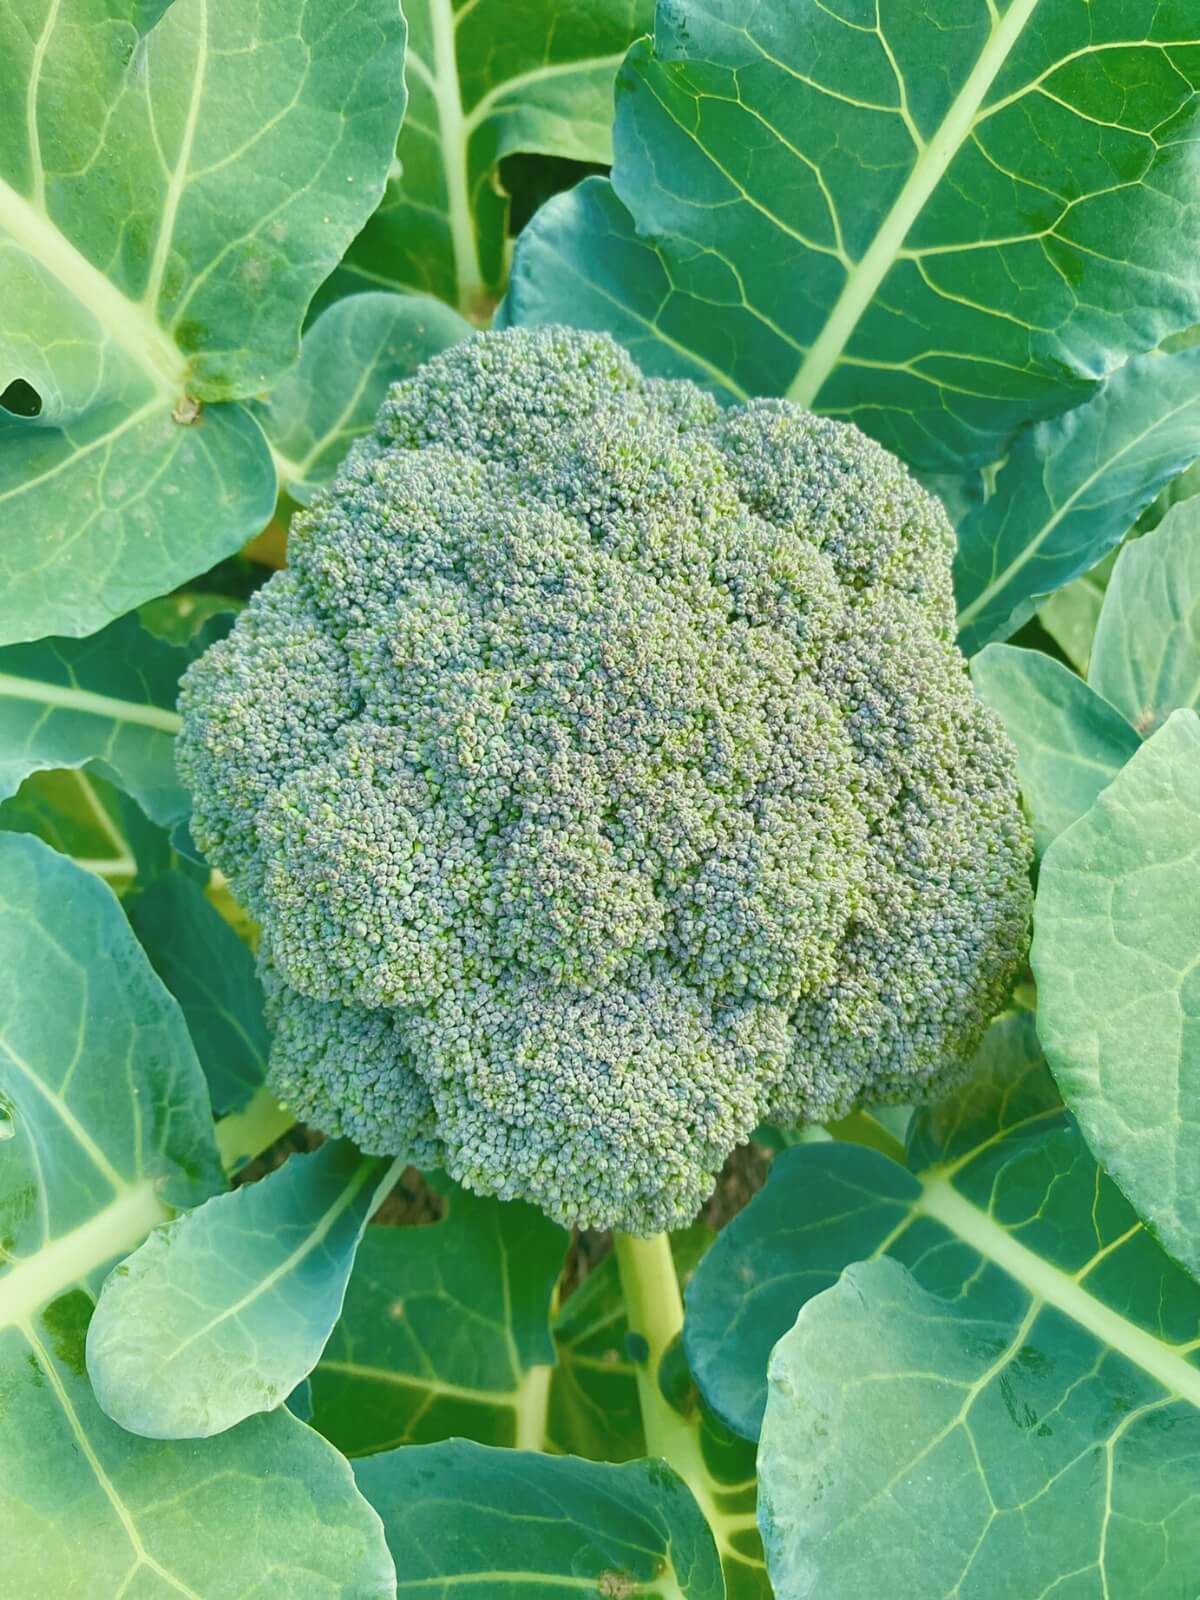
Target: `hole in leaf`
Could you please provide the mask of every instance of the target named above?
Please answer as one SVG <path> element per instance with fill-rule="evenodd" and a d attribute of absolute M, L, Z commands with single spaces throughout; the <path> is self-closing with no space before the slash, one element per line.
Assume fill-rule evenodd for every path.
<path fill-rule="evenodd" d="M 6 1106 L 0 1103 L 0 1143 L 14 1137 L 16 1130 L 10 1111 Z"/>
<path fill-rule="evenodd" d="M 548 155 L 516 153 L 501 160 L 499 175 L 501 190 L 510 196 L 509 236 L 514 237 L 521 231 L 537 209 L 555 194 L 574 186 L 587 176 L 608 173 L 608 166 Z"/>
<path fill-rule="evenodd" d="M 42 400 L 40 394 L 24 379 L 18 378 L 11 381 L 0 395 L 0 408 L 15 416 L 23 418 L 37 418 L 42 412 Z"/>

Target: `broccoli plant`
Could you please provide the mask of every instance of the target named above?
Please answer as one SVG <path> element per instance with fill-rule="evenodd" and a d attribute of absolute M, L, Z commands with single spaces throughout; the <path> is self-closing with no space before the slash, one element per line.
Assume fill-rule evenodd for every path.
<path fill-rule="evenodd" d="M 567 1600 L 1165 1600 L 1200 1593 L 1200 1159 L 1196 1005 L 1200 736 L 1200 181 L 1200 28 L 1184 0 L 878 0 L 515 0 L 0 0 L 0 502 L 0 1547 L 12 1599 Z"/>

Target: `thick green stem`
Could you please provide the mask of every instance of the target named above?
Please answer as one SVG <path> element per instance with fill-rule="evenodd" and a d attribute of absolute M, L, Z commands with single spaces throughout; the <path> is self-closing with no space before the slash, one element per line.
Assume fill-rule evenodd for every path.
<path fill-rule="evenodd" d="M 637 1353 L 637 1385 L 648 1454 L 662 1458 L 685 1480 L 711 1524 L 717 1514 L 695 1427 L 669 1403 L 660 1386 L 660 1369 L 665 1353 L 683 1329 L 683 1305 L 668 1235 L 662 1232 L 645 1239 L 618 1232 L 614 1234 L 614 1246 L 630 1333 L 647 1347 Z"/>
<path fill-rule="evenodd" d="M 216 1143 L 225 1170 L 230 1173 L 245 1162 L 254 1159 L 272 1144 L 295 1123 L 295 1116 L 279 1106 L 270 1090 L 264 1085 L 258 1089 L 246 1107 L 221 1119 L 216 1126 Z"/>

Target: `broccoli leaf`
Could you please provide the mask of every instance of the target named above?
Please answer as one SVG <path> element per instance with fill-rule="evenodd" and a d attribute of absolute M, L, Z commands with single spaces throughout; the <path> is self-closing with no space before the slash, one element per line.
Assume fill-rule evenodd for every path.
<path fill-rule="evenodd" d="M 1036 1128 L 1059 1119 L 1061 1100 L 1040 1051 L 1031 1016 L 1014 1012 L 996 1021 L 985 1037 L 970 1085 L 931 1111 L 918 1112 L 910 1127 L 907 1165 L 863 1144 L 824 1140 L 791 1146 L 775 1158 L 766 1187 L 719 1234 L 687 1289 L 684 1339 L 689 1365 L 706 1400 L 731 1428 L 747 1438 L 758 1438 L 767 1394 L 767 1366 L 771 1350 L 809 1300 L 834 1284 L 847 1264 L 887 1250 L 908 1261 L 909 1235 L 917 1228 L 920 1181 L 912 1174 L 964 1156 L 1010 1128 Z"/>
<path fill-rule="evenodd" d="M 24 91 L 21 114 L 0 119 L 0 291 L 6 314 L 0 341 L 0 391 L 18 387 L 23 402 L 0 412 L 0 500 L 9 529 L 0 569 L 0 640 L 13 641 L 55 632 L 82 635 L 232 552 L 268 520 L 276 497 L 276 472 L 260 427 L 240 401 L 263 392 L 294 359 L 306 305 L 380 198 L 402 111 L 403 22 L 394 0 L 267 0 L 253 8 L 232 0 L 175 0 L 143 35 L 133 0 L 72 0 L 44 9 L 32 30 L 23 7 L 0 3 L 0 54 Z"/>
<path fill-rule="evenodd" d="M 1097 566 L 1049 596 L 1038 606 L 1037 619 L 1077 672 L 1086 676 L 1095 632 L 1105 595 L 1111 556 L 1103 559 Z"/>
<path fill-rule="evenodd" d="M 955 574 L 961 646 L 969 656 L 991 640 L 1008 636 L 1035 612 L 1041 598 L 1086 571 L 1120 540 L 1160 488 L 1200 454 L 1200 350 L 1190 349 L 1168 356 L 1150 355 L 1133 359 L 1106 381 L 1092 399 L 1060 419 L 1039 424 L 1021 435 L 997 478 L 995 493 L 960 522 Z"/>
<path fill-rule="evenodd" d="M 351 1456 L 458 1434 L 491 1444 L 543 1447 L 548 1387 L 555 1354 L 549 1331 L 550 1303 L 568 1242 L 565 1232 L 528 1205 L 477 1197 L 439 1177 L 432 1180 L 444 1199 L 445 1213 L 440 1221 L 420 1226 L 370 1228 L 361 1246 L 341 1317 L 312 1376 L 313 1424 Z"/>
<path fill-rule="evenodd" d="M 470 333 L 470 326 L 449 307 L 426 296 L 374 292 L 335 302 L 318 317 L 304 335 L 299 360 L 264 401 L 252 406 L 271 445 L 283 488 L 292 499 L 307 504 L 316 488 L 331 479 L 353 441 L 369 429 L 390 385 L 414 372 L 425 361 Z M 347 378 L 353 373 L 358 380 L 349 388 Z"/>
<path fill-rule="evenodd" d="M 749 9 L 735 0 L 683 6 L 662 0 L 653 40 L 634 45 L 619 75 L 612 188 L 599 179 L 549 202 L 518 241 L 507 320 L 562 321 L 614 331 L 653 373 L 694 376 L 730 396 L 777 394 L 858 423 L 922 471 L 956 471 L 997 460 L 1017 426 L 1077 405 L 1119 363 L 1200 319 L 1200 208 L 1184 150 L 1195 133 L 1200 69 L 1188 5 L 1130 6 L 1127 0 L 966 1 L 953 7 L 803 5 L 771 0 Z"/>
<path fill-rule="evenodd" d="M 125 902 L 129 919 L 156 972 L 180 1004 L 208 1083 L 214 1111 L 219 1116 L 243 1108 L 265 1079 L 268 1044 L 262 992 L 250 951 L 195 883 L 179 872 L 169 870 L 154 880 L 146 890 Z"/>
<path fill-rule="evenodd" d="M 1154 531 L 1126 545 L 1117 558 L 1098 623 L 1088 676 L 1093 687 L 1115 705 L 1143 736 L 1153 732 L 1174 709 L 1200 705 L 1200 504 L 1194 498 L 1178 502 Z"/>
<path fill-rule="evenodd" d="M 340 1311 L 354 1256 L 369 1217 L 396 1174 L 396 1164 L 364 1157 L 346 1141 L 331 1141 L 311 1155 L 297 1155 L 259 1181 L 222 1194 L 160 1228 L 112 1272 L 103 1287 L 88 1332 L 87 1365 L 97 1399 L 107 1414 L 127 1429 L 154 1438 L 207 1438 L 255 1413 L 279 1407 L 313 1367 Z"/>
<path fill-rule="evenodd" d="M 552 1380 L 547 1421 L 547 1437 L 555 1451 L 614 1461 L 630 1460 L 645 1454 L 645 1442 L 637 1388 L 636 1365 L 630 1358 L 626 1342 L 628 1323 L 614 1257 L 610 1254 L 592 1267 L 560 1308 L 553 1324 L 557 1360 Z M 670 1238 L 681 1282 L 686 1274 L 680 1246 L 691 1234 L 675 1233 Z"/>
<path fill-rule="evenodd" d="M 410 30 L 406 70 L 411 106 L 401 133 L 385 199 L 351 247 L 326 292 L 347 293 L 382 287 L 428 292 L 477 319 L 485 319 L 503 289 L 507 263 L 506 236 L 510 201 L 499 180 L 499 161 L 517 152 L 544 154 L 607 164 L 612 158 L 613 81 L 627 44 L 650 28 L 653 0 L 595 0 L 565 9 L 553 0 L 417 0 L 405 8 Z"/>
<path fill-rule="evenodd" d="M 0 1266 L 0 1534 L 5 1550 L 4 1586 L 23 1600 L 59 1600 L 64 1594 L 201 1593 L 216 1600 L 235 1600 L 256 1584 L 314 1600 L 337 1593 L 387 1600 L 395 1583 L 377 1521 L 355 1491 L 346 1466 L 326 1443 L 286 1414 L 261 1419 L 208 1444 L 164 1447 L 124 1434 L 97 1407 L 84 1371 L 84 1343 L 96 1285 L 110 1262 L 138 1244 L 150 1227 L 223 1186 L 202 1075 L 177 1006 L 155 977 L 108 888 L 36 839 L 15 834 L 0 836 L 0 1187 L 4 1250 Z"/>
<path fill-rule="evenodd" d="M 1022 1015 L 996 1025 L 974 1080 L 941 1106 L 917 1115 L 905 1168 L 873 1150 L 810 1143 L 781 1154 L 766 1188 L 728 1228 L 701 1265 L 688 1305 L 701 1382 L 752 1427 L 762 1414 L 765 1361 L 776 1334 L 759 1456 L 760 1513 L 775 1592 L 854 1600 L 876 1590 L 904 1595 L 1079 1593 L 1151 1598 L 1185 1586 L 1200 1559 L 1200 1530 L 1190 1505 L 1200 1456 L 1200 1290 L 1163 1250 L 1096 1162 L 1038 1058 L 1031 1020 Z M 838 1164 L 838 1187 L 825 1186 L 831 1160 Z M 722 1322 L 726 1333 L 723 1360 L 713 1339 Z"/>
<path fill-rule="evenodd" d="M 1057 839 L 1042 862 L 1032 959 L 1039 986 L 1041 1038 L 1065 1099 L 1077 1115 L 1092 1149 L 1169 1251 L 1200 1277 L 1200 1152 L 1194 1132 L 1200 1111 L 1195 1079 L 1196 973 L 1200 958 L 1198 829 L 1200 825 L 1200 717 L 1186 708 L 1172 713 L 1080 820 Z"/>
<path fill-rule="evenodd" d="M 151 970 L 112 894 L 101 882 L 29 835 L 0 834 L 0 1069 L 6 1132 L 2 1175 L 5 1253 L 10 1267 L 3 1292 L 15 1321 L 20 1282 L 41 1289 L 45 1269 L 33 1265 L 49 1249 L 77 1271 L 61 1287 L 72 1287 L 114 1255 L 138 1243 L 148 1227 L 223 1187 L 204 1081 L 180 1011 Z M 86 1226 L 109 1255 L 76 1257 L 80 1228 Z"/>
<path fill-rule="evenodd" d="M 445 1443 L 390 1451 L 355 1464 L 359 1486 L 383 1518 L 405 1595 L 417 1600 L 467 1600 L 486 1592 L 489 1600 L 527 1600 L 532 1592 L 552 1600 L 585 1593 L 625 1600 L 724 1600 L 725 1590 L 711 1532 L 681 1480 L 664 1463 L 644 1461 L 619 1465 L 489 1448 L 459 1439 Z"/>
<path fill-rule="evenodd" d="M 1042 854 L 1054 838 L 1083 814 L 1139 747 L 1139 735 L 1112 705 L 1067 667 L 1042 652 L 992 643 L 971 661 L 971 677 L 982 700 L 1000 715 L 1018 752 L 1018 769 L 1024 803 L 1033 825 L 1037 851 Z"/>
<path fill-rule="evenodd" d="M 123 617 L 89 639 L 50 638 L 0 649 L 0 798 L 12 796 L 27 775 L 43 769 L 85 767 L 128 789 L 153 819 L 165 825 L 187 815 L 189 801 L 175 773 L 173 746 L 179 719 L 174 709 L 179 679 L 189 660 L 185 652 L 149 635 L 134 617 Z"/>
<path fill-rule="evenodd" d="M 131 848 L 116 820 L 117 793 L 101 779 L 90 776 L 81 768 L 31 773 L 14 796 L 0 804 L 0 826 L 2 830 L 32 834 L 117 888 L 126 887 L 138 869 Z"/>

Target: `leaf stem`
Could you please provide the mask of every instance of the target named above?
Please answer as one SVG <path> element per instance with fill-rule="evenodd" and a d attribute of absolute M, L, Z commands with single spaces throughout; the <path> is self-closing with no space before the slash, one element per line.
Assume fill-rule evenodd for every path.
<path fill-rule="evenodd" d="M 270 1090 L 264 1085 L 258 1089 L 250 1101 L 242 1110 L 223 1117 L 216 1125 L 216 1142 L 223 1166 L 228 1173 L 261 1154 L 295 1123 L 295 1116 L 279 1106 Z"/>
<path fill-rule="evenodd" d="M 550 1364 L 531 1366 L 526 1372 L 518 1388 L 515 1409 L 515 1431 L 514 1448 L 519 1450 L 544 1451 L 546 1447 L 546 1426 L 551 1385 L 554 1369 Z"/>

